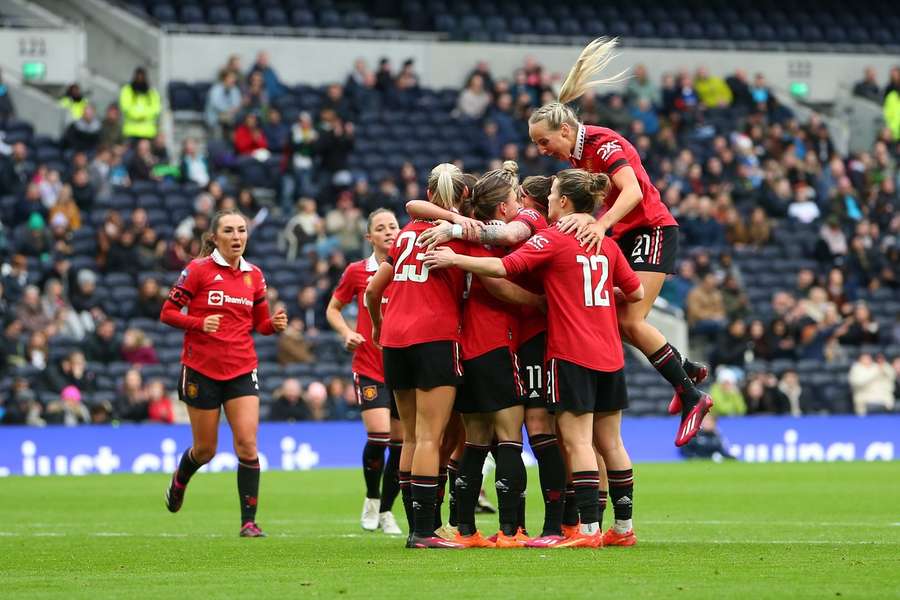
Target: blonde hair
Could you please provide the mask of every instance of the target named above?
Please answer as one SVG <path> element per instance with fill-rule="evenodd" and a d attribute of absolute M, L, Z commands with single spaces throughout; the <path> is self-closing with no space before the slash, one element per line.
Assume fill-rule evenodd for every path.
<path fill-rule="evenodd" d="M 216 244 L 214 240 L 220 221 L 223 217 L 233 215 L 239 216 L 247 222 L 246 217 L 239 211 L 235 209 L 230 209 L 216 212 L 212 218 L 210 224 L 208 231 L 201 236 L 201 249 L 198 258 L 210 256 L 216 248 Z"/>
<path fill-rule="evenodd" d="M 428 177 L 427 188 L 431 195 L 430 202 L 447 210 L 451 210 L 457 207 L 463 195 L 465 188 L 465 179 L 461 170 L 456 166 L 450 163 L 441 163 L 432 169 Z"/>
<path fill-rule="evenodd" d="M 486 221 L 494 218 L 496 207 L 507 199 L 510 190 L 518 187 L 518 164 L 514 161 L 504 161 L 501 168 L 485 173 L 476 183 L 472 192 L 472 204 L 474 211 L 474 217 L 479 220 Z"/>
<path fill-rule="evenodd" d="M 604 173 L 591 173 L 582 169 L 567 169 L 557 173 L 558 191 L 559 195 L 568 197 L 572 203 L 575 213 L 593 213 L 598 205 L 606 196 L 610 187 L 610 178 Z"/>
<path fill-rule="evenodd" d="M 367 223 L 367 232 L 371 234 L 373 226 L 375 217 L 381 214 L 390 214 L 396 222 L 396 215 L 394 211 L 388 208 L 380 207 L 371 212 L 369 215 Z"/>
<path fill-rule="evenodd" d="M 575 127 L 579 122 L 575 113 L 567 104 L 581 97 L 592 87 L 606 85 L 620 81 L 625 77 L 627 69 L 611 77 L 590 79 L 601 73 L 616 56 L 613 51 L 618 44 L 618 38 L 601 37 L 594 40 L 583 49 L 579 57 L 567 75 L 560 89 L 557 101 L 545 105 L 534 111 L 528 120 L 531 125 L 545 120 L 548 128 L 553 131 L 558 130 L 564 122 Z"/>

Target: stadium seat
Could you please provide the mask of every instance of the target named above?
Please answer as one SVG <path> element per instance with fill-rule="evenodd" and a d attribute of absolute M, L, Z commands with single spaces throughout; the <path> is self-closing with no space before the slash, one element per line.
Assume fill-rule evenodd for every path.
<path fill-rule="evenodd" d="M 190 25 L 206 23 L 203 10 L 199 5 L 191 4 L 185 4 L 180 9 L 179 18 L 182 23 Z"/>
<path fill-rule="evenodd" d="M 154 4 L 151 10 L 151 15 L 161 23 L 165 24 L 170 23 L 174 23 L 178 21 L 178 17 L 174 7 L 168 4 Z"/>
<path fill-rule="evenodd" d="M 273 27 L 280 27 L 289 26 L 288 14 L 280 6 L 269 6 L 264 9 L 263 16 L 263 21 L 266 26 Z"/>
<path fill-rule="evenodd" d="M 209 7 L 207 14 L 207 22 L 213 25 L 230 25 L 234 23 L 230 9 L 226 6 L 214 5 Z"/>

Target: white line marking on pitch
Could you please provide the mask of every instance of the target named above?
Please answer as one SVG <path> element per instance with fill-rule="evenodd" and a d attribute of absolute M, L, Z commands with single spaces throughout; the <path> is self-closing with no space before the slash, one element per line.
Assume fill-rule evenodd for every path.
<path fill-rule="evenodd" d="M 95 532 L 88 535 L 95 537 L 129 537 L 133 534 L 125 532 Z"/>
<path fill-rule="evenodd" d="M 788 527 L 827 527 L 831 526 L 840 527 L 870 527 L 874 528 L 883 527 L 884 523 L 846 522 L 819 522 L 797 521 L 773 521 L 765 520 L 764 524 L 769 525 Z M 667 524 L 678 525 L 758 525 L 764 521 L 760 520 L 646 520 L 642 519 L 639 523 L 654 525 L 663 525 Z M 889 523 L 888 526 L 900 526 L 900 523 Z"/>
<path fill-rule="evenodd" d="M 660 544 L 703 544 L 726 545 L 748 544 L 757 545 L 893 545 L 900 545 L 900 542 L 870 541 L 855 541 L 839 540 L 835 541 L 823 540 L 698 540 L 694 541 L 688 540 L 666 540 L 654 539 L 641 543 Z"/>

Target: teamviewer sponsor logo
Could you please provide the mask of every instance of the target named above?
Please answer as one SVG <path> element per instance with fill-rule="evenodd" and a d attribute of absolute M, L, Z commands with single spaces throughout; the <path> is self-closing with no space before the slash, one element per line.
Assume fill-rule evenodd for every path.
<path fill-rule="evenodd" d="M 217 290 L 210 290 L 208 296 L 208 304 L 211 306 L 221 306 L 224 304 L 238 304 L 246 306 L 252 306 L 253 304 L 252 300 L 242 297 L 236 297 L 225 294 L 223 291 Z"/>

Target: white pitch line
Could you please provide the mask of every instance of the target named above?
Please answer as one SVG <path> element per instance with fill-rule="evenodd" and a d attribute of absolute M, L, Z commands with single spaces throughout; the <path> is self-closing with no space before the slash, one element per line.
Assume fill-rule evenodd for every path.
<path fill-rule="evenodd" d="M 643 544 L 663 544 L 667 545 L 674 544 L 703 544 L 726 545 L 751 544 L 754 545 L 890 545 L 888 546 L 900 545 L 900 541 L 896 542 L 875 541 L 821 540 L 692 540 L 668 540 L 653 539 L 640 542 Z"/>
<path fill-rule="evenodd" d="M 677 525 L 758 525 L 762 524 L 783 527 L 870 527 L 877 528 L 886 526 L 900 526 L 900 523 L 891 523 L 839 522 L 780 521 L 759 520 L 649 520 L 640 519 L 638 524 L 659 525 L 664 525 L 668 524 Z"/>
<path fill-rule="evenodd" d="M 133 535 L 130 533 L 122 532 L 95 532 L 88 535 L 95 537 L 129 537 Z"/>

